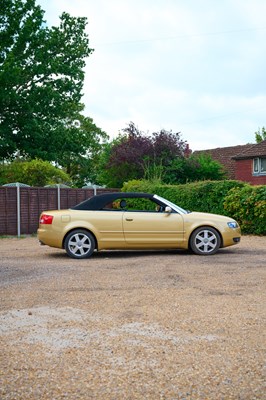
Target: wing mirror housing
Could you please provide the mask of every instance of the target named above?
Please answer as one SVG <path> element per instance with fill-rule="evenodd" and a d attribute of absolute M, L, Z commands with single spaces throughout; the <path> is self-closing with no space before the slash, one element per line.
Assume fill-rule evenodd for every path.
<path fill-rule="evenodd" d="M 170 214 L 172 212 L 172 208 L 170 206 L 166 206 L 165 209 L 165 213 Z"/>

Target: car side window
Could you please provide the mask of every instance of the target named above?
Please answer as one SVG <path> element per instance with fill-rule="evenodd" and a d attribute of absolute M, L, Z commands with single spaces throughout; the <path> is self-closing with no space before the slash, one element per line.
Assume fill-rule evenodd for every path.
<path fill-rule="evenodd" d="M 159 211 L 158 204 L 155 203 L 155 202 L 148 198 L 127 198 L 126 201 L 127 204 L 126 209 L 127 211 L 136 212 L 157 212 Z"/>
<path fill-rule="evenodd" d="M 114 201 L 106 205 L 105 206 L 102 210 L 107 211 L 118 211 L 141 212 L 152 212 L 156 213 L 164 211 L 164 207 L 163 207 L 156 203 L 152 200 L 148 198 L 119 198 Z"/>
<path fill-rule="evenodd" d="M 107 211 L 124 211 L 126 209 L 127 205 L 127 201 L 124 199 L 116 199 L 116 200 L 112 202 L 105 205 L 102 210 Z"/>

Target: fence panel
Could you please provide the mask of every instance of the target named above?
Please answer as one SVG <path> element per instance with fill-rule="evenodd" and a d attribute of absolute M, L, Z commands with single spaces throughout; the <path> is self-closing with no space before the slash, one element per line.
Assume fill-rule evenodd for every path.
<path fill-rule="evenodd" d="M 0 194 L 0 235 L 16 235 L 17 233 L 17 189 L 16 187 L 1 187 Z"/>
<path fill-rule="evenodd" d="M 19 187 L 20 201 L 20 234 L 32 234 L 37 232 L 39 220 L 39 217 L 42 211 L 49 210 L 61 209 L 65 209 L 70 208 L 77 204 L 94 195 L 94 189 L 51 188 L 28 187 Z M 17 235 L 18 233 L 17 195 L 18 189 L 17 187 L 7 187 L 0 186 L 0 235 Z M 97 194 L 118 191 L 120 189 L 97 189 Z"/>

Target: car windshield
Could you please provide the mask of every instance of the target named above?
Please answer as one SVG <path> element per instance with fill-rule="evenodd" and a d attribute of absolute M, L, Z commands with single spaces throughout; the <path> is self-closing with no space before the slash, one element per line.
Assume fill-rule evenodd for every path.
<path fill-rule="evenodd" d="M 174 210 L 180 214 L 188 214 L 188 211 L 183 209 L 175 204 L 157 195 L 154 195 L 154 199 L 155 198 L 163 202 L 167 205 L 171 207 Z"/>

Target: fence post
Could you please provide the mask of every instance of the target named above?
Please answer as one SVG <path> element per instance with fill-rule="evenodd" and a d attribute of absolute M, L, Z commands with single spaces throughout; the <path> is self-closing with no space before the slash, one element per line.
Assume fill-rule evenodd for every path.
<path fill-rule="evenodd" d="M 60 184 L 55 185 L 57 186 L 57 191 L 58 205 L 58 209 L 59 211 L 61 207 L 61 203 L 60 190 Z"/>
<path fill-rule="evenodd" d="M 20 185 L 17 181 L 16 185 L 17 189 L 17 235 L 20 239 L 21 233 L 21 221 L 20 204 Z"/>

